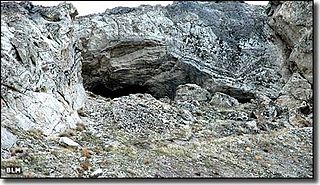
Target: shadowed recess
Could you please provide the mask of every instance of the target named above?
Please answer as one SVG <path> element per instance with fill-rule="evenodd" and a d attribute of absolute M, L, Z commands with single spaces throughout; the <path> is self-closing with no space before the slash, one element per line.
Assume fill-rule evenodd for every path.
<path fill-rule="evenodd" d="M 104 84 L 100 83 L 101 84 L 97 84 L 88 90 L 94 93 L 105 97 L 114 98 L 124 96 L 131 94 L 140 93 L 147 93 L 147 88 L 143 86 L 137 85 L 128 85 L 121 87 L 116 90 L 112 90 L 106 87 Z"/>

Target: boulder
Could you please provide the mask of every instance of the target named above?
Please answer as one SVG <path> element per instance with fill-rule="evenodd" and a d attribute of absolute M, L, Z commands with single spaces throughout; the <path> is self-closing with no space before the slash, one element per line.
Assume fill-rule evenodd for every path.
<path fill-rule="evenodd" d="M 177 87 L 177 89 L 175 93 L 175 101 L 192 101 L 192 100 L 200 102 L 203 101 L 209 101 L 211 98 L 211 94 L 206 90 L 195 84 L 185 84 Z"/>
<path fill-rule="evenodd" d="M 211 100 L 210 99 L 210 104 L 214 106 L 222 107 L 226 107 L 231 108 L 239 105 L 239 104 L 238 100 L 226 94 L 218 92 L 216 92 L 213 96 Z"/>

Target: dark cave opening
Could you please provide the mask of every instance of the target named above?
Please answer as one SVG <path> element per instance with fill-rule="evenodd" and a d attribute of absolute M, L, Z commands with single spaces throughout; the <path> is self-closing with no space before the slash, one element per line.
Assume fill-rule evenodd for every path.
<path fill-rule="evenodd" d="M 246 103 L 250 103 L 252 99 L 255 99 L 255 95 L 254 94 L 250 92 L 246 92 L 240 89 L 231 88 L 224 91 L 223 92 L 237 99 L 239 103 L 243 104 Z"/>
<path fill-rule="evenodd" d="M 150 60 L 134 59 L 126 61 L 121 61 L 121 63 L 125 63 L 127 67 L 123 68 L 121 65 L 115 64 L 111 64 L 109 59 L 103 57 L 99 58 L 89 58 L 86 54 L 82 57 L 87 59 L 83 62 L 82 71 L 83 83 L 86 90 L 98 95 L 108 98 L 113 98 L 139 93 L 148 93 L 158 100 L 162 98 L 167 98 L 171 100 L 174 100 L 176 89 L 179 85 L 190 83 L 198 84 L 200 86 L 204 83 L 205 79 L 209 78 L 209 75 L 205 74 L 190 64 L 183 63 L 175 57 L 169 54 L 163 56 L 159 56 L 155 59 Z M 123 55 L 118 52 L 113 51 L 115 56 L 122 57 Z M 137 51 L 141 50 L 141 48 L 137 46 L 139 48 L 132 49 L 139 55 Z M 122 49 L 127 51 L 128 47 L 122 47 Z M 157 52 L 156 55 L 160 55 Z"/>
<path fill-rule="evenodd" d="M 246 103 L 250 103 L 253 98 L 251 97 L 236 97 L 236 99 L 237 99 L 239 103 L 243 104 Z"/>
<path fill-rule="evenodd" d="M 104 84 L 100 83 L 101 84 L 97 84 L 88 90 L 95 94 L 100 95 L 104 97 L 114 98 L 122 96 L 126 96 L 130 94 L 141 93 L 147 93 L 148 90 L 147 87 L 139 85 L 126 85 L 119 88 L 115 90 L 113 90 L 105 86 Z"/>

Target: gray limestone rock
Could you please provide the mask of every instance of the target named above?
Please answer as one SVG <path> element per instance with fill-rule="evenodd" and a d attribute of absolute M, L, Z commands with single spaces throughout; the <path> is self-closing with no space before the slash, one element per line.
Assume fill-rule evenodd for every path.
<path fill-rule="evenodd" d="M 84 87 L 94 92 L 106 95 L 136 88 L 140 88 L 158 98 L 167 96 L 173 99 L 177 86 L 188 83 L 197 84 L 213 93 L 218 91 L 235 96 L 249 98 L 256 92 L 260 92 L 274 98 L 278 96 L 282 86 L 281 75 L 281 58 L 277 57 L 280 53 L 278 46 L 271 41 L 272 30 L 267 24 L 267 16 L 265 16 L 263 7 L 236 2 L 220 3 L 181 1 L 165 7 L 157 6 L 140 6 L 136 8 L 116 8 L 103 13 L 85 16 L 77 18 L 75 25 L 75 31 L 82 46 Z"/>
<path fill-rule="evenodd" d="M 76 9 L 70 4 L 60 4 L 54 7 L 47 7 L 31 6 L 31 4 L 23 3 L 5 2 L 1 4 L 1 98 L 2 106 L 1 111 L 3 115 L 1 118 L 2 126 L 23 129 L 29 129 L 33 128 L 42 130 L 47 135 L 58 132 L 65 128 L 71 127 L 81 120 L 76 111 L 83 106 L 86 97 L 82 83 L 80 54 L 76 47 L 76 41 L 74 35 L 74 26 L 71 18 Z"/>
<path fill-rule="evenodd" d="M 217 92 L 216 92 L 210 101 L 210 104 L 213 105 L 224 107 L 231 107 L 238 106 L 239 104 L 238 100 L 230 96 L 223 93 Z"/>
<path fill-rule="evenodd" d="M 8 158 L 6 157 L 10 156 L 9 149 L 15 144 L 17 140 L 17 136 L 16 136 L 13 134 L 7 129 L 2 127 L 1 130 L 1 157 L 4 158 Z"/>
<path fill-rule="evenodd" d="M 202 101 L 208 101 L 211 99 L 211 95 L 207 90 L 203 89 L 199 86 L 195 84 L 185 84 L 177 87 L 177 89 L 175 93 L 175 101 L 188 101 L 193 100 L 201 102 Z"/>
<path fill-rule="evenodd" d="M 273 30 L 277 38 L 274 43 L 283 51 L 283 68 L 286 72 L 283 76 L 283 78 L 286 83 L 282 88 L 280 95 L 275 102 L 280 106 L 288 109 L 287 116 L 291 125 L 295 127 L 299 127 L 312 126 L 313 111 L 313 57 L 312 59 L 313 51 L 313 34 L 312 36 L 313 28 L 313 18 L 312 14 L 313 10 L 313 2 L 299 1 L 294 2 L 286 1 L 280 1 L 276 3 L 269 3 L 270 10 L 273 9 L 269 16 L 268 23 Z"/>
<path fill-rule="evenodd" d="M 62 3 L 53 7 L 36 6 L 28 2 L 1 2 L 1 166 L 20 165 L 23 169 L 23 174 L 8 174 L 1 168 L 1 177 L 40 177 L 119 178 L 202 177 L 225 178 L 313 178 L 313 88 L 312 58 L 313 48 L 312 2 L 273 1 L 267 6 L 258 6 L 236 1 L 221 2 L 201 1 L 176 1 L 167 7 L 143 5 L 134 8 L 120 7 L 109 9 L 101 13 L 77 17 L 78 12 L 72 4 Z"/>
<path fill-rule="evenodd" d="M 312 99 L 312 91 L 313 91 L 311 87 L 312 87 L 310 83 L 298 73 L 294 73 L 286 84 L 283 88 L 282 93 L 284 95 L 288 95 L 294 99 L 302 101 L 310 102 Z"/>
<path fill-rule="evenodd" d="M 80 147 L 80 145 L 78 143 L 67 137 L 61 137 L 60 139 L 59 137 L 59 142 L 62 146 L 71 147 Z"/>
<path fill-rule="evenodd" d="M 290 74 L 298 72 L 312 84 L 313 83 L 312 79 L 313 79 L 312 71 L 313 67 L 312 58 L 313 49 L 312 42 L 313 38 L 312 34 L 313 30 L 313 18 L 312 14 L 313 10 L 313 3 L 306 1 L 298 1 L 294 2 L 288 1 L 283 1 L 285 2 L 280 2 L 274 5 L 275 9 L 271 17 L 269 18 L 268 23 L 274 31 L 278 36 L 279 42 L 275 42 L 284 52 L 284 62 L 283 66 L 288 70 Z"/>

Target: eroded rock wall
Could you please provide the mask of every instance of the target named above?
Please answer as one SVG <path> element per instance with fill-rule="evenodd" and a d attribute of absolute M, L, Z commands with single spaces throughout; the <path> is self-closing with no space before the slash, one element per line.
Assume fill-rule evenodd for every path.
<path fill-rule="evenodd" d="M 270 2 L 267 9 L 267 12 L 269 16 L 268 23 L 274 31 L 275 35 L 277 35 L 277 39 L 274 43 L 280 47 L 284 54 L 283 69 L 287 72 L 283 77 L 287 83 L 282 87 L 281 96 L 277 99 L 277 103 L 284 107 L 288 107 L 290 124 L 301 127 L 306 126 L 312 126 L 313 112 L 313 42 L 313 8 L 311 2 L 299 1 L 294 2 L 288 1 L 281 1 L 277 2 Z"/>
<path fill-rule="evenodd" d="M 267 6 L 256 6 L 238 2 L 216 2 L 204 1 L 198 2 L 180 1 L 166 7 L 145 5 L 134 8 L 119 7 L 97 14 L 75 18 L 77 12 L 71 4 L 62 4 L 52 7 L 33 6 L 29 3 L 1 3 L 1 165 L 21 165 L 24 173 L 17 175 L 9 175 L 1 168 L 1 176 L 20 177 L 97 177 L 104 178 L 135 177 L 220 177 L 265 178 L 296 177 L 310 178 L 314 177 L 313 160 L 313 125 L 312 40 L 312 2 L 293 2 L 273 1 Z"/>
<path fill-rule="evenodd" d="M 47 135 L 55 133 L 72 126 L 81 121 L 76 111 L 83 106 L 86 98 L 85 92 L 82 84 L 81 69 L 81 63 L 79 50 L 76 50 L 76 41 L 74 35 L 74 26 L 72 21 L 73 17 L 76 13 L 76 9 L 70 4 L 63 4 L 53 7 L 41 7 L 26 3 L 18 3 L 6 2 L 1 4 L 1 128 L 7 128 L 2 138 L 6 138 L 6 132 L 14 132 L 15 129 L 26 129 L 24 130 L 37 129 Z M 4 140 L 1 141 L 4 150 L 9 148 Z"/>
<path fill-rule="evenodd" d="M 198 84 L 213 93 L 219 91 L 241 98 L 253 98 L 254 94 L 259 92 L 272 98 L 278 97 L 283 84 L 281 80 L 281 65 L 284 58 L 278 57 L 282 51 L 272 41 L 272 30 L 267 24 L 267 17 L 262 6 L 256 6 L 238 2 L 215 3 L 209 2 L 195 2 L 181 1 L 165 7 L 157 6 L 141 6 L 137 8 L 115 8 L 99 14 L 80 17 L 76 20 L 76 31 L 83 47 L 83 67 L 84 85 L 89 89 L 93 89 L 95 85 L 100 84 L 111 90 L 119 89 L 132 85 L 139 85 L 144 87 L 157 98 L 167 96 L 172 98 L 178 85 L 189 83 Z"/>

